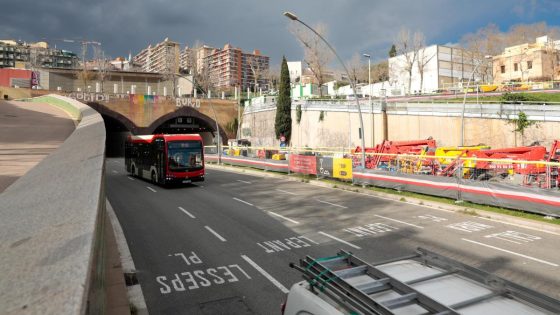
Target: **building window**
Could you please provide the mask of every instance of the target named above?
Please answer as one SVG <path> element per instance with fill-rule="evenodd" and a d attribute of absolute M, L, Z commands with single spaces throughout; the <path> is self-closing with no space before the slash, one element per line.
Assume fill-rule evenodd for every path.
<path fill-rule="evenodd" d="M 500 68 L 500 70 L 502 74 L 505 73 L 505 65 L 501 65 Z"/>
<path fill-rule="evenodd" d="M 527 69 L 532 69 L 532 61 L 527 61 Z"/>
<path fill-rule="evenodd" d="M 514 63 L 514 71 L 518 71 L 518 63 Z"/>

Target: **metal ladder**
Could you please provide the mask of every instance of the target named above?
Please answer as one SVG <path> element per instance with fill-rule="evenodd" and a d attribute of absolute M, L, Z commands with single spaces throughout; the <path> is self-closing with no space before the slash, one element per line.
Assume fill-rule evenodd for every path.
<path fill-rule="evenodd" d="M 384 272 L 378 268 L 356 257 L 352 253 L 342 250 L 335 256 L 315 259 L 308 256 L 299 262 L 299 266 L 292 264 L 290 266 L 302 272 L 304 277 L 309 283 L 312 291 L 319 290 L 352 314 L 395 314 L 396 309 L 407 306 L 416 305 L 422 308 L 419 314 L 430 314 L 447 315 L 458 314 L 457 309 L 479 303 L 497 296 L 507 295 L 533 304 L 557 314 L 560 310 L 560 306 L 557 301 L 545 295 L 492 275 L 483 271 L 418 247 L 416 254 L 408 256 L 381 262 L 375 265 L 382 265 L 405 260 L 416 260 L 426 265 L 438 267 L 442 272 L 405 282 L 400 281 Z M 457 273 L 464 277 L 479 282 L 494 283 L 491 294 L 463 301 L 454 305 L 447 306 L 414 289 L 410 285 Z M 400 297 L 378 301 L 371 296 L 388 290 L 394 290 Z"/>

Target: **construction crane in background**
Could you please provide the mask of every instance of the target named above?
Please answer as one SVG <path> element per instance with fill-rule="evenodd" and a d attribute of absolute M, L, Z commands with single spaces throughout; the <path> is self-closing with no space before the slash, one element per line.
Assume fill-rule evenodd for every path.
<path fill-rule="evenodd" d="M 71 39 L 61 38 L 57 38 L 53 39 L 43 38 L 44 40 L 51 41 L 59 41 L 67 43 L 77 43 L 81 44 L 82 54 L 82 63 L 85 70 L 86 66 L 86 62 L 85 62 L 88 46 L 88 45 L 92 45 L 93 48 L 95 45 L 99 47 L 102 45 L 101 42 L 91 40 Z"/>
<path fill-rule="evenodd" d="M 101 42 L 91 40 L 81 39 L 75 39 L 59 38 L 57 39 L 50 39 L 52 40 L 61 41 L 67 43 L 77 43 L 81 44 L 82 56 L 82 71 L 77 75 L 83 83 L 84 91 L 87 87 L 88 91 L 89 89 L 88 81 L 90 80 L 90 75 L 87 68 L 86 57 L 88 49 L 88 45 L 91 45 L 93 48 L 93 54 L 95 59 L 96 53 L 101 53 L 103 59 L 104 59 L 104 55 L 100 48 L 101 48 Z M 103 83 L 101 84 L 101 91 L 103 88 Z M 102 77 L 101 81 L 104 82 Z M 104 73 L 101 75 L 104 76 Z M 99 49 L 99 51 L 95 49 Z"/>

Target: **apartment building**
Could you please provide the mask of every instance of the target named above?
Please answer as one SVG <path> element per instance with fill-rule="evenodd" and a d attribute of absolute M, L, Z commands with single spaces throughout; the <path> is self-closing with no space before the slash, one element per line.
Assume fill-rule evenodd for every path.
<path fill-rule="evenodd" d="M 180 47 L 179 43 L 172 41 L 165 37 L 165 40 L 153 46 L 151 45 L 144 49 L 133 58 L 133 62 L 139 65 L 144 72 L 169 73 L 178 73 L 180 64 Z"/>
<path fill-rule="evenodd" d="M 465 86 L 472 76 L 472 83 L 479 82 L 483 83 L 492 82 L 492 71 L 491 61 L 473 52 L 457 47 L 438 45 L 433 45 L 417 50 L 415 58 L 412 52 L 406 55 L 402 54 L 389 59 L 389 85 L 387 89 L 390 95 L 394 95 L 432 93 L 441 90 L 448 90 Z M 412 64 L 412 75 L 410 76 L 408 70 L 410 66 L 409 60 L 415 60 Z"/>
<path fill-rule="evenodd" d="M 493 69 L 494 83 L 499 84 L 515 81 L 521 82 L 534 81 L 539 81 L 560 80 L 560 40 L 553 41 L 546 36 L 536 38 L 535 43 L 527 43 L 505 48 L 502 54 L 493 57 Z"/>
<path fill-rule="evenodd" d="M 243 90 L 249 89 L 254 90 L 259 89 L 268 90 L 268 81 L 265 77 L 265 73 L 269 70 L 269 57 L 262 55 L 259 50 L 255 50 L 251 53 L 245 53 L 240 48 L 236 48 L 227 43 L 223 49 L 215 49 L 203 59 L 204 66 L 208 67 L 208 74 L 212 86 L 218 90 L 230 90 L 235 87 L 239 87 Z"/>
<path fill-rule="evenodd" d="M 181 51 L 180 58 L 180 67 L 182 71 L 191 74 L 195 71 L 198 73 L 202 72 L 205 65 L 205 58 L 213 52 L 216 48 L 205 45 L 201 45 L 203 46 L 192 48 L 186 47 Z"/>
<path fill-rule="evenodd" d="M 70 51 L 58 49 L 49 48 L 48 43 L 44 42 L 30 43 L 25 43 L 13 40 L 0 40 L 0 68 L 32 68 L 36 67 L 51 68 L 77 68 L 79 61 L 77 55 Z"/>

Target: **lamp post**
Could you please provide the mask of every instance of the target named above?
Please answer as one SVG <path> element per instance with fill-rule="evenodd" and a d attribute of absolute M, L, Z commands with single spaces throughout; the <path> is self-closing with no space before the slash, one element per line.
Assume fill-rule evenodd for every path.
<path fill-rule="evenodd" d="M 371 116 L 372 122 L 371 126 L 372 130 L 372 136 L 371 134 L 372 140 L 372 147 L 376 146 L 375 145 L 374 134 L 374 116 L 372 99 L 372 95 L 371 74 L 371 56 L 368 54 L 363 54 L 364 57 L 368 58 L 368 76 L 369 102 L 371 110 Z"/>
<path fill-rule="evenodd" d="M 465 90 L 462 106 L 461 121 L 461 139 L 460 146 L 464 146 L 464 120 L 466 104 L 466 99 L 471 80 L 472 80 L 476 71 L 484 61 L 489 59 L 493 57 L 486 55 L 488 56 L 484 56 L 483 60 L 477 64 L 476 65 L 471 73 L 471 74 L 467 83 L 467 86 Z"/>
<path fill-rule="evenodd" d="M 304 22 L 299 19 L 296 15 L 291 12 L 284 12 L 283 15 L 293 21 L 296 21 L 300 23 L 310 30 L 320 38 L 327 46 L 333 53 L 337 58 L 340 63 L 343 67 L 350 81 L 356 103 L 358 110 L 360 122 L 361 134 L 362 158 L 361 163 L 361 167 L 365 170 L 365 146 L 363 122 L 362 114 L 358 98 L 356 91 L 356 85 L 354 81 L 350 75 L 348 70 L 346 66 L 342 60 L 334 49 L 326 40 L 326 39 L 311 27 Z"/>

